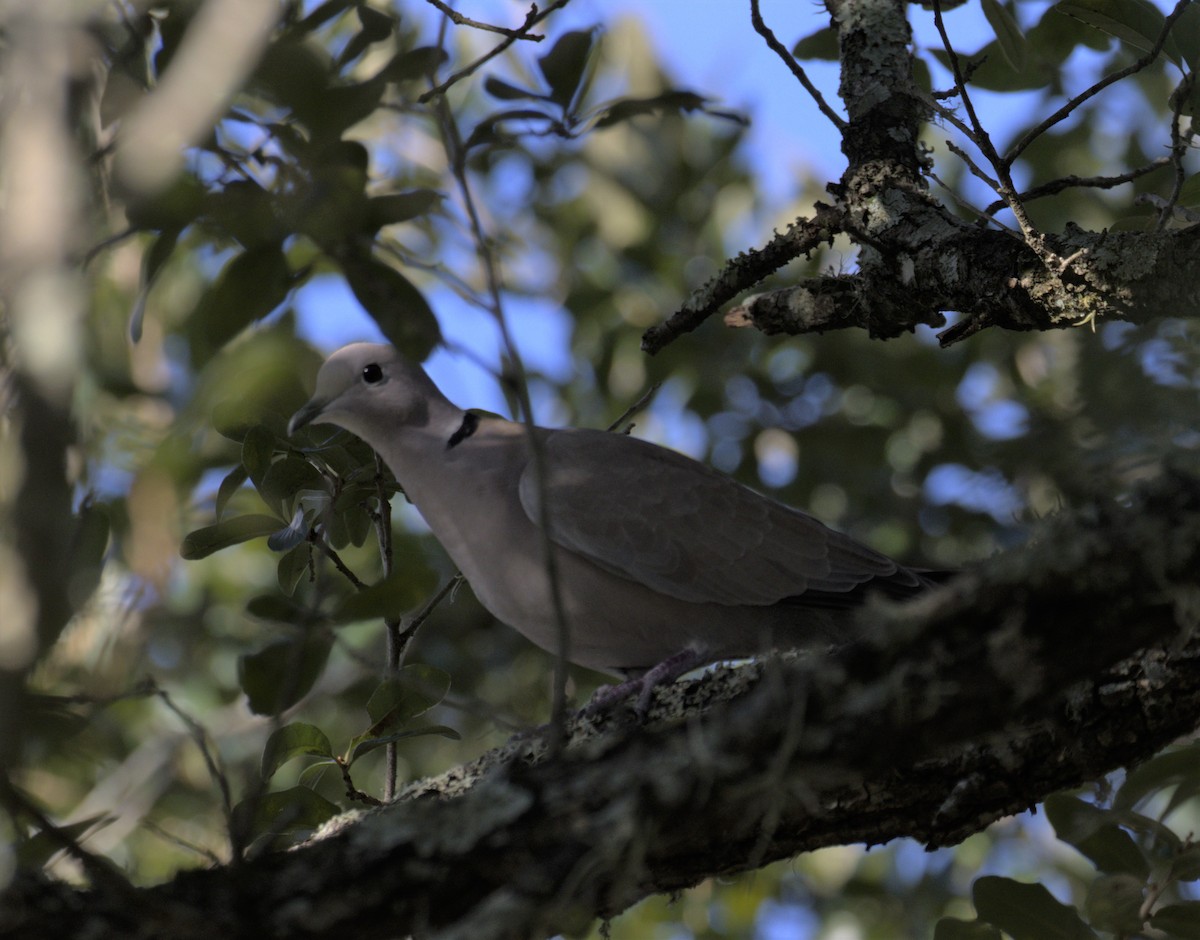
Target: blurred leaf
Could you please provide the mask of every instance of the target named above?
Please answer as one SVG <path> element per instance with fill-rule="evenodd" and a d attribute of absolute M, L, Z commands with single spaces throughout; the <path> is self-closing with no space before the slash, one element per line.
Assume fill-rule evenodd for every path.
<path fill-rule="evenodd" d="M 1143 53 L 1151 51 L 1162 32 L 1165 22 L 1164 14 L 1148 0 L 1062 0 L 1053 7 L 1059 12 L 1077 19 L 1118 39 Z"/>
<path fill-rule="evenodd" d="M 1114 797 L 1114 808 L 1131 809 L 1145 799 L 1169 787 L 1184 785 L 1195 786 L 1200 779 L 1200 746 L 1189 745 L 1175 750 L 1164 752 L 1130 772 Z"/>
<path fill-rule="evenodd" d="M 76 517 L 76 526 L 72 541 L 69 568 L 69 582 L 66 586 L 69 603 L 74 610 L 79 610 L 92 595 L 99 584 L 111 528 L 109 513 L 105 506 L 90 500 L 83 501 Z"/>
<path fill-rule="evenodd" d="M 1016 940 L 1098 940 L 1097 936 L 1080 918 L 1075 907 L 1059 903 L 1042 884 L 1028 884 L 1001 877 L 983 875 L 973 883 L 973 899 L 979 918 L 995 925 Z"/>
<path fill-rule="evenodd" d="M 548 53 L 538 58 L 538 66 L 550 90 L 550 100 L 567 110 L 578 91 L 584 75 L 593 43 L 593 33 L 590 29 L 567 32 L 559 38 Z"/>
<path fill-rule="evenodd" d="M 1027 46 L 1026 39 L 1012 13 L 997 0 L 982 0 L 982 9 L 989 24 L 992 28 L 1002 51 L 1009 65 L 1015 70 L 1019 71 L 1025 68 L 1027 57 Z"/>
<path fill-rule="evenodd" d="M 264 780 L 270 779 L 279 767 L 296 757 L 307 755 L 315 755 L 330 758 L 334 756 L 330 742 L 324 732 L 314 725 L 301 722 L 293 722 L 276 729 L 270 736 L 264 748 L 261 761 L 261 775 Z"/>
<path fill-rule="evenodd" d="M 206 198 L 205 187 L 191 174 L 182 174 L 164 188 L 151 194 L 141 193 L 130 198 L 125 207 L 126 219 L 134 229 L 168 231 L 180 231 L 193 223 L 204 209 Z"/>
<path fill-rule="evenodd" d="M 302 490 L 310 490 L 319 491 L 323 489 L 324 478 L 314 466 L 302 458 L 293 454 L 269 464 L 260 481 L 259 488 L 272 501 L 278 501 L 283 504 L 292 504 Z"/>
<path fill-rule="evenodd" d="M 40 830 L 28 839 L 18 840 L 16 844 L 16 855 L 18 867 L 27 870 L 40 869 L 53 859 L 58 853 L 63 851 L 62 842 L 63 837 L 79 842 L 88 835 L 106 827 L 117 820 L 117 816 L 101 813 L 73 823 L 57 825 L 57 834 L 52 835 L 44 830 Z"/>
<path fill-rule="evenodd" d="M 277 566 L 277 578 L 280 589 L 287 595 L 291 596 L 299 582 L 308 572 L 308 568 L 311 555 L 311 549 L 306 543 L 293 548 L 281 557 Z"/>
<path fill-rule="evenodd" d="M 409 52 L 399 54 L 393 58 L 380 74 L 387 82 L 399 83 L 423 78 L 434 75 L 436 71 L 447 59 L 448 55 L 442 48 L 434 46 L 417 47 Z"/>
<path fill-rule="evenodd" d="M 247 695 L 249 707 L 256 715 L 276 715 L 295 704 L 309 692 L 325 667 L 332 645 L 332 639 L 324 634 L 280 640 L 255 653 L 242 656 L 239 660 L 239 683 Z"/>
<path fill-rule="evenodd" d="M 215 517 L 219 521 L 231 497 L 241 488 L 243 483 L 247 480 L 248 474 L 244 465 L 239 463 L 230 470 L 220 483 L 215 500 Z"/>
<path fill-rule="evenodd" d="M 253 180 L 238 179 L 227 182 L 223 188 L 208 195 L 205 206 L 209 217 L 248 250 L 277 248 L 288 233 L 279 217 L 275 197 Z"/>
<path fill-rule="evenodd" d="M 356 298 L 380 328 L 387 340 L 409 358 L 415 361 L 423 360 L 440 339 L 440 331 L 434 314 L 420 291 L 401 273 L 368 255 L 354 253 L 340 259 L 348 282 Z"/>
<path fill-rule="evenodd" d="M 285 596 L 274 594 L 263 594 L 250 599 L 246 604 L 246 612 L 256 618 L 262 620 L 291 625 L 297 625 L 312 620 L 312 612 L 300 606 Z"/>
<path fill-rule="evenodd" d="M 429 213 L 443 199 L 443 194 L 435 190 L 427 189 L 418 189 L 405 192 L 373 197 L 367 203 L 366 218 L 363 228 L 367 233 L 374 233 L 384 226 L 407 221 Z"/>
<path fill-rule="evenodd" d="M 397 569 L 387 578 L 363 590 L 348 596 L 330 615 L 330 621 L 336 625 L 374 619 L 398 619 L 406 611 L 415 607 L 425 599 L 432 589 L 434 580 L 432 573 L 427 567 L 408 565 Z"/>
<path fill-rule="evenodd" d="M 1187 847 L 1179 851 L 1171 863 L 1169 877 L 1174 880 L 1186 882 L 1200 880 L 1200 845 L 1187 845 Z"/>
<path fill-rule="evenodd" d="M 484 90 L 493 97 L 502 100 L 518 100 L 522 99 L 543 100 L 548 100 L 546 95 L 514 85 L 494 77 L 488 77 L 484 84 Z"/>
<path fill-rule="evenodd" d="M 298 31 L 311 32 L 348 9 L 354 4 L 354 0 L 327 0 L 317 6 L 295 26 Z"/>
<path fill-rule="evenodd" d="M 1165 932 L 1172 938 L 1180 938 L 1180 940 L 1200 940 L 1200 901 L 1187 901 L 1162 907 L 1152 915 L 1149 922 L 1152 927 Z"/>
<path fill-rule="evenodd" d="M 315 830 L 332 818 L 342 813 L 340 807 L 307 788 L 298 786 L 286 790 L 264 794 L 254 799 L 244 801 L 233 808 L 233 825 L 237 830 L 258 837 L 268 834 L 288 834 Z"/>
<path fill-rule="evenodd" d="M 194 363 L 204 362 L 213 350 L 218 349 L 252 323 L 264 317 L 284 302 L 292 286 L 291 273 L 285 256 L 279 245 L 248 250 L 234 257 L 224 268 L 215 282 L 205 292 L 189 317 L 188 327 L 189 339 L 195 348 L 192 352 Z"/>
<path fill-rule="evenodd" d="M 1141 930 L 1143 921 L 1140 911 L 1144 900 L 1146 884 L 1144 879 L 1125 874 L 1103 876 L 1095 879 L 1089 887 L 1085 904 L 1085 912 L 1089 922 L 1093 927 L 1121 935 L 1133 934 Z"/>
<path fill-rule="evenodd" d="M 934 929 L 933 940 L 1002 940 L 1001 932 L 992 925 L 977 920 L 969 921 L 956 918 L 944 917 L 939 920 Z"/>
<path fill-rule="evenodd" d="M 272 460 L 279 442 L 275 435 L 263 425 L 256 425 L 248 429 L 242 442 L 241 461 L 257 491 L 270 508 L 283 518 L 282 501 L 264 489 L 264 481 L 272 465 Z"/>
<path fill-rule="evenodd" d="M 619 99 L 605 108 L 596 122 L 596 127 L 603 128 L 635 116 L 666 111 L 674 113 L 689 112 L 699 109 L 703 109 L 708 99 L 687 90 L 670 90 L 659 95 L 647 98 L 627 99 Z"/>
<path fill-rule="evenodd" d="M 279 528 L 281 522 L 276 517 L 261 515 L 243 515 L 191 532 L 184 537 L 181 548 L 181 556 L 188 560 L 197 560 L 227 547 L 257 538 L 268 536 Z"/>
<path fill-rule="evenodd" d="M 1067 794 L 1054 794 L 1044 802 L 1045 812 L 1059 839 L 1075 847 L 1105 873 L 1128 873 L 1143 881 L 1149 875 L 1150 864 L 1130 835 L 1119 827 L 1122 821 L 1120 813 L 1104 809 Z"/>
<path fill-rule="evenodd" d="M 831 26 L 826 26 L 796 42 L 791 51 L 793 56 L 799 60 L 812 60 L 835 61 L 839 60 L 840 52 L 837 31 Z"/>

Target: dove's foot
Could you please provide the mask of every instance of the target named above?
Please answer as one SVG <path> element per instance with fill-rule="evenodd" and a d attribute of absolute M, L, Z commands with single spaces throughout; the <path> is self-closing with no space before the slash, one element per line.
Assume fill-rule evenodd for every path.
<path fill-rule="evenodd" d="M 656 687 L 669 683 L 706 662 L 706 658 L 696 649 L 688 648 L 669 657 L 639 676 L 613 685 L 603 686 L 597 689 L 583 710 L 584 717 L 592 717 L 610 710 L 636 693 L 635 713 L 639 720 L 646 718 Z"/>

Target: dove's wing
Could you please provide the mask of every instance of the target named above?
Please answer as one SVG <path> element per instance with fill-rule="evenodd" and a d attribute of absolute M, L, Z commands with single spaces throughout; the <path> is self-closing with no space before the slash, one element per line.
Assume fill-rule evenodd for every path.
<path fill-rule="evenodd" d="M 602 431 L 573 429 L 547 432 L 542 439 L 545 479 L 540 486 L 531 462 L 524 470 L 517 488 L 524 511 L 535 524 L 540 523 L 539 501 L 543 492 L 548 501 L 551 540 L 607 570 L 669 596 L 691 602 L 712 602 L 729 605 L 767 605 L 790 599 L 826 606 L 847 602 L 860 586 L 875 583 L 891 594 L 910 594 L 925 584 L 917 574 L 801 512 L 763 496 L 712 469 L 685 456 L 639 439 Z"/>

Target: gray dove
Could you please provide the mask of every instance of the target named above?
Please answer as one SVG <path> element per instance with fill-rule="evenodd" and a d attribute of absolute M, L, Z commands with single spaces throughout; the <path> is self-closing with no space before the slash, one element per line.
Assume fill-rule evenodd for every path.
<path fill-rule="evenodd" d="M 640 676 L 658 665 L 671 677 L 702 663 L 751 655 L 774 646 L 802 648 L 851 640 L 854 608 L 871 592 L 902 599 L 932 585 L 932 574 L 905 567 L 804 513 L 766 497 L 689 457 L 631 436 L 599 430 L 533 428 L 499 418 L 478 416 L 449 402 L 424 371 L 387 345 L 356 343 L 335 351 L 319 370 L 314 397 L 291 418 L 288 433 L 312 423 L 331 423 L 352 432 L 378 452 L 485 607 L 548 652 L 558 649 L 559 628 L 546 571 L 540 502 L 544 499 L 572 662 L 618 675 Z M 544 478 L 539 481 L 531 456 L 534 445 L 541 451 Z"/>

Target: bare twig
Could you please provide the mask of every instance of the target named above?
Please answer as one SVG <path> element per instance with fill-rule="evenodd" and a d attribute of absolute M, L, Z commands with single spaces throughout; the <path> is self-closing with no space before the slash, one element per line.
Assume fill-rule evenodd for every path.
<path fill-rule="evenodd" d="M 1118 175 L 1089 177 L 1067 176 L 1034 187 L 1019 194 L 1021 200 L 1026 203 L 1049 195 L 1053 195 L 1071 188 L 1083 188 L 1110 189 L 1172 164 L 1171 158 L 1160 158 L 1143 166 Z M 990 217 L 1008 204 L 1002 200 L 997 200 L 984 209 L 984 214 Z"/>
<path fill-rule="evenodd" d="M 623 424 L 646 407 L 649 402 L 661 387 L 662 381 L 651 384 L 650 388 L 635 402 L 631 405 L 605 429 L 611 432 L 616 430 Z M 624 433 L 629 433 L 627 429 Z"/>
<path fill-rule="evenodd" d="M 337 570 L 346 577 L 357 590 L 363 590 L 368 586 L 351 571 L 341 559 L 339 555 L 326 541 L 323 534 L 318 532 L 315 526 L 309 530 L 308 541 L 326 555 L 332 562 Z"/>
<path fill-rule="evenodd" d="M 443 95 L 451 87 L 459 81 L 471 75 L 489 61 L 510 47 L 516 40 L 516 36 L 507 36 L 497 46 L 460 70 L 454 73 L 445 80 L 422 94 L 417 100 L 423 104 Z M 567 5 L 570 0 L 557 0 L 540 12 L 535 4 L 527 15 L 524 24 L 514 32 L 522 34 L 544 19 L 551 13 Z"/>
<path fill-rule="evenodd" d="M 813 99 L 821 111 L 833 124 L 840 131 L 847 127 L 847 123 L 826 101 L 819 90 L 811 81 L 802 67 L 765 23 L 761 15 L 759 0 L 751 0 L 751 21 L 754 28 L 764 39 L 769 47 L 785 64 Z"/>
<path fill-rule="evenodd" d="M 1165 205 L 1161 209 L 1156 227 L 1160 231 L 1165 228 L 1179 199 L 1186 176 L 1183 160 L 1187 151 L 1187 145 L 1181 130 L 1181 115 L 1184 105 L 1191 97 L 1188 93 L 1189 83 L 1195 80 L 1195 75 L 1188 75 L 1180 85 L 1176 93 L 1173 108 L 1171 127 L 1171 151 L 1170 162 L 1174 170 L 1172 188 Z"/>
<path fill-rule="evenodd" d="M 1178 0 L 1176 7 L 1166 18 L 1163 29 L 1151 50 L 1129 66 L 1105 77 L 1072 99 L 1025 134 L 1004 154 L 1003 161 L 1009 167 L 1033 141 L 1055 125 L 1070 116 L 1080 105 L 1111 85 L 1144 69 L 1158 57 L 1175 22 L 1190 4 L 1192 0 Z"/>
<path fill-rule="evenodd" d="M 530 19 L 537 16 L 537 5 L 533 4 L 530 11 L 526 17 L 526 23 L 521 27 L 514 29 L 492 25 L 471 19 L 458 12 L 441 0 L 426 0 L 457 25 L 462 25 L 489 32 L 497 33 L 514 40 L 524 40 L 536 42 L 544 41 L 544 35 L 529 33 L 528 29 L 531 24 Z"/>
<path fill-rule="evenodd" d="M 466 154 L 458 127 L 444 99 L 437 100 L 439 122 L 451 172 L 461 195 L 484 274 L 491 312 L 497 324 L 505 351 L 513 370 L 511 386 L 516 395 L 530 443 L 531 466 L 540 496 L 537 523 L 540 530 L 546 575 L 558 633 L 558 641 L 555 662 L 551 733 L 551 748 L 556 751 L 565 744 L 567 666 L 570 652 L 570 637 L 559 577 L 557 559 L 549 533 L 549 502 L 545 493 L 546 471 L 544 456 L 537 437 L 523 364 L 505 317 L 498 270 L 489 239 L 484 230 L 467 175 Z"/>

